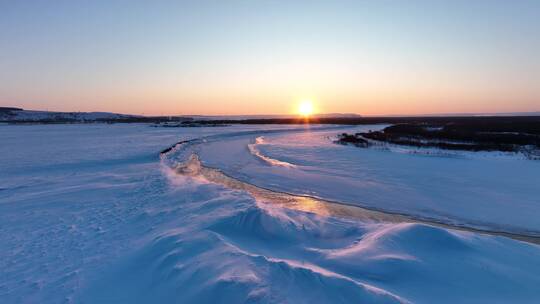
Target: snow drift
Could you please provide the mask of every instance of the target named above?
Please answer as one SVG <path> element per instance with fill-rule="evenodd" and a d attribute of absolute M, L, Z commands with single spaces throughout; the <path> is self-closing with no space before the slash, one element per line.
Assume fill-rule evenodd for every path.
<path fill-rule="evenodd" d="M 199 173 L 201 169 L 186 162 L 195 150 L 204 164 L 219 164 L 225 173 L 234 172 L 243 178 L 253 178 L 252 172 L 305 170 L 321 159 L 336 161 L 320 151 L 327 149 L 336 157 L 333 146 L 322 139 L 330 133 L 316 133 L 312 130 L 283 131 L 284 127 L 252 126 L 184 129 L 150 128 L 145 125 L 0 126 L 2 160 L 0 166 L 0 297 L 4 303 L 355 303 L 537 303 L 540 298 L 540 246 L 506 238 L 451 230 L 422 224 L 353 219 L 322 215 L 284 208 L 272 203 L 259 201 L 245 189 L 214 182 Z M 298 165 L 295 169 L 271 166 L 250 154 L 247 145 L 257 136 L 264 136 L 274 147 L 264 145 L 266 154 Z M 288 136 L 280 145 L 280 135 L 295 136 L 297 158 L 289 151 Z M 191 144 L 176 147 L 160 158 L 158 153 L 177 142 L 192 139 Z M 259 175 L 254 181 L 270 188 L 275 186 L 275 179 Z M 319 148 L 312 158 L 304 157 L 315 145 Z M 330 169 L 319 166 L 322 181 Z M 262 171 L 246 171 L 241 168 L 251 167 Z M 382 175 L 390 181 L 395 180 L 393 175 Z M 335 175 L 347 176 L 343 170 Z M 304 141 L 316 136 L 317 141 Z M 209 149 L 218 145 L 222 150 Z M 177 170 L 183 163 L 185 170 Z M 282 153 L 275 156 L 278 147 Z"/>

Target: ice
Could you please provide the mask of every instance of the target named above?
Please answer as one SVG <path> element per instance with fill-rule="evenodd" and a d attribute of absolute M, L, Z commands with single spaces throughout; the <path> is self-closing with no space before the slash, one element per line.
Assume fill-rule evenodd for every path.
<path fill-rule="evenodd" d="M 540 246 L 499 236 L 490 236 L 415 223 L 385 223 L 318 215 L 256 201 L 248 192 L 204 179 L 196 174 L 179 174 L 172 165 L 196 152 L 205 165 L 217 167 L 229 174 L 265 187 L 338 198 L 349 188 L 331 188 L 332 183 L 362 178 L 365 185 L 354 191 L 366 204 L 373 197 L 381 209 L 402 206 L 404 211 L 418 212 L 420 204 L 407 199 L 408 191 L 398 196 L 397 191 L 411 166 L 430 168 L 446 163 L 446 177 L 439 171 L 426 170 L 432 179 L 454 183 L 449 187 L 438 186 L 423 195 L 433 200 L 431 208 L 438 204 L 449 210 L 447 190 L 456 192 L 458 164 L 446 158 L 425 157 L 335 145 L 329 137 L 350 127 L 244 126 L 205 128 L 152 128 L 145 124 L 97 125 L 64 125 L 0 126 L 0 296 L 1 303 L 243 303 L 537 303 L 540 298 Z M 497 199 L 498 193 L 517 193 L 506 201 L 496 200 L 491 203 L 495 211 L 509 218 L 501 224 L 533 228 L 537 202 L 533 200 L 536 164 L 514 161 L 468 160 L 469 169 L 464 176 L 470 181 L 482 178 L 487 182 L 474 192 L 462 184 L 463 196 L 472 205 L 468 196 L 485 190 L 489 182 L 495 182 L 488 198 Z M 265 139 L 256 147 L 264 155 L 297 167 L 274 166 L 250 153 L 248 146 L 261 136 Z M 451 214 L 459 220 L 477 220 L 466 214 L 486 206 L 469 206 L 464 202 Z M 204 138 L 161 157 L 159 152 L 179 141 Z M 522 182 L 510 181 L 520 169 Z M 501 177 L 503 170 L 517 168 Z M 530 209 L 525 217 L 525 201 Z M 417 188 L 417 194 L 430 189 Z"/>
<path fill-rule="evenodd" d="M 291 165 L 283 167 L 249 157 L 246 147 L 254 142 L 256 136 L 252 135 L 216 140 L 199 147 L 202 161 L 209 166 L 218 168 L 233 176 L 266 188 L 292 193 L 310 195 L 331 200 L 431 219 L 442 222 L 494 230 L 540 235 L 540 223 L 535 216 L 540 210 L 540 162 L 510 157 L 505 158 L 486 156 L 464 157 L 399 153 L 377 149 L 366 149 L 334 144 L 331 138 L 343 130 L 312 130 L 306 131 L 269 134 L 264 136 L 264 142 L 257 144 L 258 153 L 263 157 Z M 379 128 L 383 126 L 365 126 L 346 130 L 350 133 Z M 229 153 L 220 153 L 225 148 Z"/>

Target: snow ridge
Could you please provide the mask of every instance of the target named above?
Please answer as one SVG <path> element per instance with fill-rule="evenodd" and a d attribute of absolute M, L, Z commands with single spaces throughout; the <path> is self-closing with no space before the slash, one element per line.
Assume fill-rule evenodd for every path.
<path fill-rule="evenodd" d="M 251 154 L 252 154 L 261 159 L 267 163 L 273 166 L 280 166 L 289 168 L 293 168 L 297 166 L 296 165 L 286 162 L 271 158 L 262 154 L 258 148 L 257 147 L 264 144 L 264 136 L 260 136 L 256 138 L 254 143 L 248 144 L 248 148 Z"/>

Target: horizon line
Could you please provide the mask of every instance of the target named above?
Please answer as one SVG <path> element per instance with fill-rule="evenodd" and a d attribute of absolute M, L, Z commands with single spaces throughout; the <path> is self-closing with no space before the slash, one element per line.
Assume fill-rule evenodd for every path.
<path fill-rule="evenodd" d="M 397 114 L 364 114 L 349 112 L 331 112 L 315 113 L 309 116 L 315 117 L 323 115 L 354 115 L 364 117 L 390 117 L 439 116 L 476 116 L 483 115 L 487 116 L 510 115 L 518 115 L 535 114 L 540 115 L 540 109 L 536 110 L 528 111 L 491 112 L 451 112 L 429 113 Z M 119 112 L 94 110 L 90 111 L 69 111 L 31 109 L 27 109 L 16 106 L 0 106 L 0 108 L 16 108 L 25 111 L 51 112 L 66 113 L 108 113 L 124 115 L 139 116 L 151 117 L 168 116 L 185 116 L 190 117 L 195 116 L 218 117 L 245 116 L 257 117 L 272 116 L 295 117 L 300 115 L 295 113 L 279 114 L 152 114 L 148 115 L 143 112 L 139 114 Z"/>

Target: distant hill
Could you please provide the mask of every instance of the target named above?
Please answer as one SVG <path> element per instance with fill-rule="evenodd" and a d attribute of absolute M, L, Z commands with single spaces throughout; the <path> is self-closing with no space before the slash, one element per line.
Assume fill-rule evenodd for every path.
<path fill-rule="evenodd" d="M 0 113 L 5 112 L 16 111 L 20 111 L 24 110 L 22 108 L 10 107 L 0 107 Z"/>
<path fill-rule="evenodd" d="M 104 122 L 108 123 L 137 122 L 149 122 L 151 123 L 173 121 L 187 121 L 192 119 L 188 117 L 174 116 L 159 116 L 149 117 L 137 115 L 131 115 L 106 112 L 63 112 L 43 111 L 25 110 L 20 108 L 10 107 L 0 107 L 0 122 L 17 123 L 81 123 Z"/>

